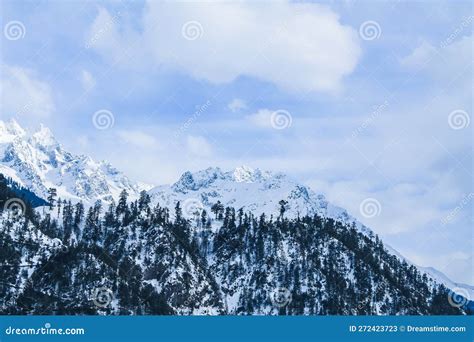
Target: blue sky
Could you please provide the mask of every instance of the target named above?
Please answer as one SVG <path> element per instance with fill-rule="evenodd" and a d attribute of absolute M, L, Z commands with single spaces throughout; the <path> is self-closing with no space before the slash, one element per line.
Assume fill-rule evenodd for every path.
<path fill-rule="evenodd" d="M 41 123 L 48 125 L 67 149 L 110 161 L 132 178 L 154 184 L 168 183 L 176 180 L 182 172 L 214 166 L 230 169 L 242 164 L 285 172 L 325 194 L 332 202 L 345 208 L 381 235 L 383 239 L 418 264 L 436 267 L 455 280 L 473 284 L 472 153 L 472 5 L 467 1 L 334 1 L 311 3 L 197 3 L 61 1 L 2 1 L 1 76 L 1 119 L 16 118 L 21 125 L 34 129 Z M 371 197 L 380 204 L 376 216 L 364 215 L 360 203 Z M 100 122 L 93 119 L 96 112 L 114 120 L 100 129 Z"/>

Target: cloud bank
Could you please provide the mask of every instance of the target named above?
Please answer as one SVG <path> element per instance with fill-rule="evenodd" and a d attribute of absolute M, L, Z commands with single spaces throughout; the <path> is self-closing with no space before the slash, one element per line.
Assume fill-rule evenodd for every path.
<path fill-rule="evenodd" d="M 355 30 L 340 23 L 338 15 L 326 6 L 315 4 L 294 4 L 279 2 L 268 6 L 252 3 L 171 3 L 150 1 L 145 8 L 142 20 L 143 29 L 140 33 L 127 26 L 119 32 L 117 26 L 121 16 L 119 12 L 111 13 L 104 9 L 100 10 L 86 37 L 86 45 L 93 48 L 106 58 L 118 60 L 125 65 L 131 67 L 156 65 L 180 71 L 195 78 L 217 84 L 230 82 L 241 76 L 247 76 L 276 84 L 283 89 L 295 92 L 308 92 L 313 91 L 334 92 L 340 90 L 342 79 L 354 70 L 361 55 L 358 36 Z M 129 59 L 120 57 L 134 50 L 137 45 L 144 49 L 138 58 Z"/>

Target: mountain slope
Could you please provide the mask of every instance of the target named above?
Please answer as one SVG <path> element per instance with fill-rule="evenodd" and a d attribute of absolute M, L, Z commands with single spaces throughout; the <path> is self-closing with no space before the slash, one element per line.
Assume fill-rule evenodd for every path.
<path fill-rule="evenodd" d="M 132 181 L 109 164 L 105 162 L 96 162 L 92 158 L 82 155 L 75 155 L 67 151 L 63 147 L 54 137 L 50 130 L 42 125 L 37 132 L 30 135 L 13 120 L 7 123 L 0 121 L 0 172 L 18 183 L 46 199 L 48 188 L 56 188 L 58 196 L 63 199 L 92 203 L 97 200 L 109 201 L 113 198 L 117 198 L 122 190 L 129 192 L 132 197 L 137 198 L 140 191 L 148 188 L 143 185 Z"/>
<path fill-rule="evenodd" d="M 73 202 L 35 216 L 31 205 L 27 206 L 28 220 L 16 222 L 8 214 L 0 219 L 4 241 L 23 230 L 55 240 L 55 252 L 44 251 L 34 257 L 42 245 L 33 239 L 27 243 L 34 248 L 30 253 L 10 241 L 4 247 L 19 257 L 18 264 L 22 262 L 23 254 L 45 265 L 53 261 L 58 268 L 45 267 L 42 273 L 18 269 L 8 276 L 15 281 L 16 295 L 29 298 L 39 295 L 28 291 L 39 288 L 47 301 L 28 307 L 27 312 L 48 309 L 57 288 L 68 295 L 53 312 L 135 314 L 145 313 L 210 314 L 278 314 L 281 308 L 270 303 L 275 291 L 285 290 L 278 295 L 300 298 L 299 305 L 287 307 L 289 314 L 365 313 L 378 314 L 430 313 L 445 302 L 445 287 L 472 299 L 472 287 L 454 283 L 435 269 L 416 267 L 390 246 L 380 246 L 376 235 L 344 210 L 328 202 L 323 196 L 283 174 L 256 170 L 244 166 L 228 172 L 213 167 L 194 173 L 187 172 L 173 185 L 155 187 L 147 193 L 140 193 L 145 187 L 133 182 L 105 162 L 98 163 L 86 156 L 76 156 L 64 150 L 46 127 L 29 136 L 16 122 L 4 123 L 0 121 L 0 173 L 44 198 L 49 187 L 57 188 L 59 197 Z M 328 294 L 337 290 L 332 287 L 334 281 L 358 298 L 358 292 L 369 286 L 383 293 L 378 297 L 365 298 L 371 307 L 358 308 L 354 301 L 348 306 L 342 302 L 354 300 L 339 293 L 335 294 L 341 302 L 336 305 L 329 300 Z M 109 288 L 120 300 L 104 311 L 91 307 L 89 296 L 82 296 L 101 286 Z M 432 308 L 411 301 L 402 280 L 410 276 L 409 290 L 426 289 L 416 301 L 440 301 Z M 92 204 L 98 199 L 112 203 L 112 197 L 119 204 L 108 209 Z M 134 279 L 119 277 L 122 269 L 133 270 Z M 153 304 L 138 305 L 135 301 L 143 297 L 152 298 Z M 134 201 L 127 206 L 124 189 Z M 36 285 L 25 289 L 20 284 L 29 282 Z M 378 254 L 377 264 L 373 262 L 371 254 Z M 360 278 L 361 271 L 367 278 L 365 282 Z M 406 298 L 399 303 L 394 297 Z M 334 304 L 343 309 L 334 311 Z M 29 192 L 26 201 L 34 197 Z M 5 310 L 13 309 L 4 303 Z"/>
<path fill-rule="evenodd" d="M 264 213 L 268 216 L 273 215 L 274 219 L 280 215 L 281 204 L 279 203 L 282 199 L 287 202 L 285 206 L 285 217 L 292 218 L 317 215 L 326 218 L 330 218 L 356 228 L 356 230 L 371 238 L 375 236 L 371 229 L 359 222 L 342 208 L 333 205 L 326 200 L 323 194 L 318 194 L 306 186 L 281 173 L 274 173 L 251 168 L 247 166 L 242 166 L 233 170 L 225 172 L 218 168 L 210 168 L 193 173 L 185 172 L 175 184 L 158 186 L 148 191 L 153 202 L 173 209 L 178 200 L 183 208 L 184 215 L 188 218 L 196 219 L 196 213 L 200 213 L 203 209 L 210 213 L 212 206 L 219 201 L 224 207 L 228 206 L 252 212 L 256 216 Z M 386 246 L 387 250 L 402 261 L 415 266 L 432 280 L 470 298 L 474 298 L 474 287 L 467 285 L 455 283 L 442 273 L 430 267 L 419 267 L 404 257 L 390 246 Z"/>
<path fill-rule="evenodd" d="M 13 195 L 12 197 L 17 198 L 25 202 L 29 202 L 32 207 L 37 207 L 44 206 L 48 204 L 45 200 L 39 197 L 34 193 L 28 189 L 22 186 L 16 182 L 9 178 L 4 177 L 4 175 L 0 173 L 0 184 L 5 186 L 12 191 Z"/>
<path fill-rule="evenodd" d="M 61 206 L 62 223 L 48 216 L 29 225 L 22 216 L 13 218 L 7 210 L 0 217 L 0 271 L 7 281 L 0 282 L 0 314 L 188 314 L 289 315 L 432 315 L 436 314 L 459 315 L 466 313 L 464 306 L 451 305 L 449 291 L 443 286 L 429 280 L 416 269 L 387 252 L 380 240 L 371 238 L 344 223 L 318 216 L 288 219 L 281 216 L 276 221 L 227 207 L 221 219 L 204 218 L 199 224 L 183 218 L 181 208 L 177 205 L 173 221 L 167 208 L 158 206 L 150 207 L 150 199 L 143 193 L 139 200 L 128 204 L 123 200 L 104 209 L 100 204 L 90 207 L 86 216 L 80 206 L 69 204 Z M 76 224 L 80 228 L 73 239 L 67 228 Z M 60 232 L 56 238 L 42 232 Z M 213 224 L 220 227 L 215 233 L 210 228 Z"/>

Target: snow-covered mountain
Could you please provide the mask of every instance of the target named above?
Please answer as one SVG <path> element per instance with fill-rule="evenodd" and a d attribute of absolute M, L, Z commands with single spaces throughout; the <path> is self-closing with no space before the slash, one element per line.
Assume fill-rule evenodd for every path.
<path fill-rule="evenodd" d="M 163 185 L 151 189 L 145 185 L 132 181 L 106 162 L 97 162 L 88 156 L 71 154 L 55 138 L 49 129 L 43 126 L 36 132 L 30 134 L 13 120 L 7 123 L 0 121 L 0 172 L 20 185 L 29 189 L 39 196 L 46 199 L 48 188 L 57 188 L 58 197 L 74 201 L 83 201 L 88 207 L 98 199 L 109 201 L 113 198 L 117 199 L 122 190 L 127 190 L 130 200 L 138 199 L 140 191 L 147 190 L 153 204 L 169 209 L 172 217 L 176 203 L 180 202 L 184 216 L 194 222 L 195 216 L 205 209 L 209 215 L 213 215 L 210 226 L 215 237 L 221 235 L 222 219 L 214 219 L 213 206 L 220 201 L 222 208 L 229 207 L 259 216 L 264 213 L 268 220 L 272 215 L 274 220 L 281 215 L 282 199 L 284 202 L 284 217 L 290 219 L 307 216 L 311 217 L 315 215 L 340 222 L 347 227 L 353 227 L 369 239 L 375 241 L 375 235 L 372 230 L 360 223 L 345 210 L 328 202 L 324 196 L 284 174 L 265 171 L 244 166 L 226 172 L 216 167 L 192 173 L 186 171 L 175 184 Z M 431 282 L 441 284 L 470 298 L 474 298 L 474 287 L 453 282 L 436 269 L 416 266 L 420 272 L 427 275 Z M 385 245 L 390 255 L 395 256 L 402 262 L 412 263 L 389 246 Z M 222 270 L 218 269 L 212 270 L 217 278 L 221 277 Z M 208 260 L 212 264 L 217 265 L 216 261 Z M 248 253 L 242 250 L 241 254 Z"/>
<path fill-rule="evenodd" d="M 372 239 L 346 224 L 319 216 L 288 219 L 281 216 L 274 221 L 227 208 L 221 218 L 207 217 L 202 224 L 184 219 L 177 206 L 175 218 L 170 219 L 169 208 L 151 205 L 149 197 L 143 194 L 139 200 L 128 204 L 122 199 L 118 205 L 111 204 L 106 210 L 98 203 L 85 212 L 81 204 L 65 204 L 46 217 L 16 215 L 14 211 L 6 210 L 0 216 L 0 239 L 2 243 L 0 266 L 4 286 L 0 287 L 0 314 L 21 315 L 43 314 L 56 315 L 165 315 L 465 315 L 471 311 L 465 297 L 453 296 L 449 290 L 424 276 L 413 266 L 397 258 L 386 249 L 380 239 Z M 7 198 L 13 194 L 0 182 L 0 193 Z M 213 220 L 220 228 L 212 232 Z"/>
<path fill-rule="evenodd" d="M 132 198 L 137 198 L 140 191 L 150 189 L 147 185 L 132 181 L 122 173 L 105 161 L 97 162 L 88 156 L 80 155 L 75 155 L 67 151 L 63 147 L 55 138 L 49 129 L 42 125 L 38 131 L 30 134 L 15 121 L 6 122 L 0 121 L 0 173 L 1 173 L 33 191 L 39 196 L 46 198 L 48 189 L 57 188 L 57 194 L 59 198 L 88 203 L 92 203 L 98 199 L 109 201 L 113 198 L 117 198 L 122 190 L 126 190 Z"/>
<path fill-rule="evenodd" d="M 251 168 L 247 166 L 241 166 L 233 170 L 225 172 L 218 167 L 210 168 L 193 173 L 186 171 L 175 184 L 158 186 L 149 191 L 153 202 L 172 209 L 179 200 L 183 210 L 184 215 L 191 218 L 203 209 L 210 213 L 213 205 L 220 201 L 224 207 L 242 208 L 245 212 L 250 211 L 258 216 L 264 213 L 268 218 L 271 214 L 275 219 L 280 213 L 280 200 L 287 201 L 285 217 L 292 218 L 317 215 L 327 218 L 331 218 L 350 226 L 354 226 L 358 231 L 373 239 L 375 235 L 371 229 L 361 223 L 344 209 L 329 203 L 323 194 L 317 193 L 283 173 L 276 173 Z M 423 267 L 416 265 L 390 246 L 386 244 L 387 250 L 399 259 L 417 267 L 422 273 L 427 275 L 433 281 L 459 293 L 474 298 L 474 287 L 454 282 L 441 272 L 431 267 Z"/>
<path fill-rule="evenodd" d="M 172 209 L 178 200 L 181 204 L 185 215 L 192 216 L 196 209 L 205 209 L 210 212 L 212 205 L 219 201 L 226 207 L 232 207 L 237 210 L 241 208 L 245 211 L 250 211 L 256 215 L 264 213 L 268 216 L 272 215 L 276 218 L 280 213 L 280 200 L 289 202 L 285 205 L 285 216 L 291 218 L 317 214 L 321 216 L 335 219 L 347 223 L 354 223 L 358 230 L 368 235 L 372 235 L 371 230 L 349 215 L 345 209 L 333 205 L 327 201 L 323 194 L 319 194 L 288 176 L 282 173 L 275 173 L 251 168 L 247 166 L 242 166 L 224 173 L 219 167 L 210 168 L 194 173 L 188 171 L 183 174 L 177 182 L 171 185 L 157 186 L 149 191 L 153 201 L 157 202 Z"/>

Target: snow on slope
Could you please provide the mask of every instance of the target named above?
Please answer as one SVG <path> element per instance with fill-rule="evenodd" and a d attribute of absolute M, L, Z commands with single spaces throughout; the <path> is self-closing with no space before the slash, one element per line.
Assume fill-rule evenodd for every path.
<path fill-rule="evenodd" d="M 326 200 L 324 195 L 316 193 L 309 188 L 281 173 L 274 173 L 251 168 L 246 166 L 241 166 L 232 171 L 224 172 L 219 168 L 210 168 L 193 173 L 185 172 L 177 182 L 171 185 L 157 186 L 149 191 L 153 202 L 170 208 L 172 214 L 175 203 L 179 200 L 185 216 L 192 217 L 196 209 L 204 209 L 212 215 L 210 209 L 212 205 L 219 201 L 225 206 L 233 207 L 237 210 L 241 208 L 259 215 L 263 213 L 277 217 L 280 210 L 279 200 L 288 201 L 285 217 L 292 218 L 300 216 L 317 214 L 321 216 L 338 220 L 350 225 L 354 225 L 358 230 L 368 236 L 374 236 L 372 231 L 347 213 L 344 209 L 333 205 Z M 436 283 L 442 284 L 460 294 L 467 294 L 471 300 L 474 299 L 474 287 L 453 282 L 444 274 L 430 267 L 421 267 L 414 264 L 391 247 L 386 245 L 389 252 L 402 260 L 417 267 Z"/>
<path fill-rule="evenodd" d="M 25 219 L 23 218 L 18 219 L 15 215 L 11 215 L 7 210 L 0 213 L 0 238 L 3 234 L 2 240 L 6 238 L 4 234 L 8 235 L 12 242 L 20 245 L 24 244 L 20 265 L 23 265 L 21 270 L 31 276 L 36 269 L 38 263 L 42 257 L 48 257 L 55 251 L 60 250 L 63 246 L 62 240 L 48 237 L 44 234 L 32 224 L 28 222 L 25 225 Z M 17 279 L 16 284 L 22 290 L 26 283 L 20 279 Z"/>
<path fill-rule="evenodd" d="M 426 267 L 416 266 L 420 271 L 426 273 L 428 277 L 429 277 L 434 281 L 440 284 L 442 284 L 447 288 L 460 295 L 464 296 L 474 302 L 474 286 L 466 285 L 468 284 L 458 283 L 454 282 L 450 279 L 443 273 L 431 267 Z"/>
<path fill-rule="evenodd" d="M 41 197 L 46 198 L 48 188 L 56 188 L 59 198 L 90 203 L 100 199 L 108 202 L 113 198 L 117 198 L 121 191 L 126 189 L 132 199 L 138 197 L 140 191 L 149 189 L 151 187 L 132 181 L 105 161 L 97 162 L 88 156 L 80 155 L 74 155 L 65 150 L 58 142 L 48 128 L 43 126 L 36 132 L 29 135 L 16 121 L 12 120 L 7 123 L 0 121 L 0 172 L 26 187 Z"/>
<path fill-rule="evenodd" d="M 409 264 L 415 266 L 422 274 L 426 274 L 434 283 L 442 284 L 447 288 L 458 294 L 462 295 L 470 300 L 474 300 L 474 286 L 466 285 L 468 284 L 457 283 L 448 278 L 445 274 L 436 269 L 432 267 L 425 267 L 417 265 L 408 259 L 406 258 L 395 249 L 388 244 L 384 243 L 385 248 L 392 254 L 396 256 L 400 260 L 405 261 Z"/>
<path fill-rule="evenodd" d="M 75 201 L 83 200 L 88 205 L 99 199 L 107 201 L 117 198 L 120 192 L 125 189 L 129 194 L 131 199 L 137 198 L 140 191 L 150 189 L 149 186 L 132 181 L 105 161 L 97 162 L 88 156 L 72 154 L 64 150 L 47 127 L 41 126 L 38 131 L 30 135 L 14 119 L 7 123 L 0 120 L 0 173 L 35 192 L 39 196 L 46 198 L 48 188 L 53 187 L 57 189 L 58 197 Z M 257 215 L 264 213 L 275 217 L 279 215 L 280 206 L 279 201 L 284 200 L 288 201 L 285 217 L 293 217 L 318 214 L 322 216 L 339 220 L 347 224 L 354 224 L 357 229 L 368 236 L 373 236 L 372 231 L 347 213 L 347 211 L 328 202 L 323 195 L 315 192 L 285 175 L 242 166 L 226 173 L 218 168 L 210 168 L 195 173 L 185 172 L 177 182 L 171 185 L 158 186 L 149 191 L 153 201 L 172 209 L 178 200 L 182 203 L 184 214 L 191 218 L 196 208 L 205 208 L 210 214 L 210 207 L 219 200 L 224 205 L 252 212 Z M 444 284 L 448 289 L 459 289 L 474 299 L 474 287 L 454 282 L 434 268 L 417 266 L 422 272 L 427 274 L 433 281 Z M 388 246 L 391 253 L 413 265 L 394 249 Z"/>
<path fill-rule="evenodd" d="M 178 200 L 181 204 L 185 215 L 191 216 L 194 209 L 201 206 L 209 212 L 212 205 L 219 201 L 224 205 L 252 212 L 257 215 L 264 213 L 268 216 L 278 216 L 280 211 L 280 200 L 288 201 L 285 217 L 293 217 L 318 214 L 322 216 L 336 219 L 348 223 L 354 223 L 359 230 L 368 235 L 372 234 L 370 229 L 358 222 L 343 209 L 329 203 L 322 194 L 318 194 L 287 176 L 281 173 L 274 173 L 251 168 L 246 166 L 241 166 L 232 171 L 224 172 L 219 168 L 210 168 L 195 173 L 185 172 L 177 182 L 171 185 L 159 186 L 148 191 L 155 203 L 173 208 Z"/>

